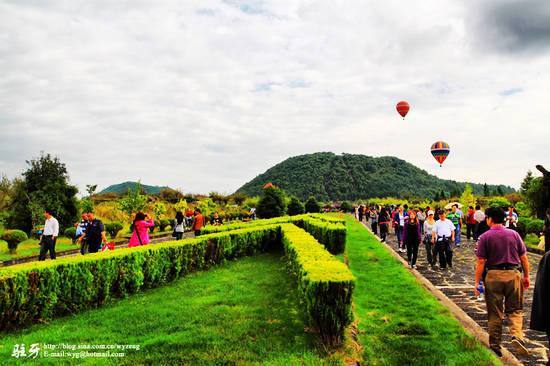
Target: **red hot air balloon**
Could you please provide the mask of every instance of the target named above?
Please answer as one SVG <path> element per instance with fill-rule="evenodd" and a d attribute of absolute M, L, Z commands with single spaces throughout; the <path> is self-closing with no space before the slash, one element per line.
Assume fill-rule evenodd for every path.
<path fill-rule="evenodd" d="M 448 144 L 447 143 L 442 141 L 439 141 L 432 144 L 431 149 L 431 153 L 436 161 L 438 161 L 440 165 L 441 166 L 446 159 L 450 152 L 450 148 Z"/>
<path fill-rule="evenodd" d="M 397 111 L 403 118 L 404 119 L 408 112 L 410 108 L 409 103 L 405 101 L 400 101 L 396 106 Z"/>

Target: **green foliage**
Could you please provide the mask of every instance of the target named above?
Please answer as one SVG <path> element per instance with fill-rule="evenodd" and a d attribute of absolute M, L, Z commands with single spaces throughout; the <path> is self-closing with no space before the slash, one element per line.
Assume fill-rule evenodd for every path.
<path fill-rule="evenodd" d="M 439 200 L 447 197 L 441 197 L 441 192 L 453 192 L 459 197 L 465 187 L 465 183 L 446 180 L 442 180 L 402 160 L 392 157 L 383 157 L 377 158 L 361 155 L 347 154 L 337 155 L 325 152 L 292 157 L 278 164 L 239 188 L 238 192 L 244 193 L 250 196 L 260 195 L 265 183 L 271 182 L 292 195 L 304 200 L 311 196 L 323 202 L 333 201 L 365 199 L 375 197 L 396 197 L 400 198 L 425 197 L 433 199 L 439 191 Z M 483 192 L 483 184 L 471 184 L 474 194 L 479 195 Z M 501 186 L 501 190 L 505 193 L 513 192 L 511 187 Z M 496 190 L 498 186 L 489 186 Z"/>
<path fill-rule="evenodd" d="M 159 194 L 164 190 L 172 188 L 164 186 L 155 186 L 142 184 L 139 180 L 138 182 L 126 182 L 118 184 L 112 185 L 104 189 L 99 193 L 100 195 L 108 193 L 115 193 L 118 195 L 126 195 L 130 190 L 135 191 L 137 190 L 139 193 L 152 195 Z"/>
<path fill-rule="evenodd" d="M 476 205 L 476 199 L 474 195 L 473 196 L 473 191 L 471 186 L 470 184 L 466 184 L 464 191 L 461 196 L 460 199 L 460 203 L 461 203 L 467 208 L 470 206 L 475 207 Z"/>
<path fill-rule="evenodd" d="M 308 213 L 318 213 L 321 211 L 321 207 L 320 205 L 315 198 L 316 197 L 310 196 L 312 197 L 309 197 L 305 204 L 305 211 Z"/>
<path fill-rule="evenodd" d="M 528 217 L 519 217 L 518 221 L 517 230 L 520 235 L 524 238 L 529 234 L 533 234 L 538 236 L 543 230 L 544 224 L 544 220 Z"/>
<path fill-rule="evenodd" d="M 166 205 L 162 202 L 157 201 L 157 202 L 154 203 L 153 209 L 153 213 L 156 219 L 160 220 L 163 218 L 167 211 L 167 209 Z"/>
<path fill-rule="evenodd" d="M 171 221 L 167 219 L 159 219 L 158 222 L 159 230 L 162 232 L 166 230 L 167 228 L 167 227 L 171 226 Z"/>
<path fill-rule="evenodd" d="M 165 188 L 167 189 L 162 189 L 159 194 L 159 197 L 163 200 L 167 202 L 175 204 L 176 203 L 183 199 L 183 195 L 180 191 L 169 188 Z"/>
<path fill-rule="evenodd" d="M 341 211 L 347 213 L 351 212 L 352 208 L 353 208 L 351 203 L 348 201 L 343 201 L 340 207 Z"/>
<path fill-rule="evenodd" d="M 28 237 L 26 233 L 20 230 L 5 230 L 0 236 L 0 240 L 3 240 L 7 242 L 9 250 L 11 254 L 15 254 L 17 249 L 17 246 L 22 242 L 28 239 Z"/>
<path fill-rule="evenodd" d="M 121 198 L 118 202 L 119 209 L 123 212 L 130 216 L 135 213 L 142 211 L 146 207 L 147 201 L 147 196 L 141 193 L 141 186 L 139 182 L 138 182 L 134 189 L 130 188 L 127 192 L 125 196 Z"/>
<path fill-rule="evenodd" d="M 84 213 L 94 212 L 94 204 L 91 198 L 84 198 L 80 200 L 80 210 L 83 214 Z"/>
<path fill-rule="evenodd" d="M 490 189 L 486 183 L 483 186 L 483 196 L 485 197 L 489 197 L 491 195 L 490 190 Z"/>
<path fill-rule="evenodd" d="M 261 218 L 267 219 L 270 218 L 282 216 L 285 214 L 286 209 L 284 193 L 281 189 L 274 187 L 268 187 L 270 188 L 264 189 L 263 196 L 260 200 L 257 207 L 257 215 Z"/>
<path fill-rule="evenodd" d="M 506 198 L 502 197 L 492 197 L 488 202 L 488 206 L 494 207 L 498 207 L 502 208 L 506 210 L 511 204 Z"/>
<path fill-rule="evenodd" d="M 287 208 L 287 214 L 291 216 L 303 214 L 305 211 L 304 205 L 302 203 L 297 197 L 291 195 L 290 200 L 290 201 Z"/>
<path fill-rule="evenodd" d="M 70 228 L 66 228 L 63 233 L 64 233 L 64 236 L 71 239 L 75 238 L 76 234 L 76 228 L 74 227 L 68 227 Z"/>
<path fill-rule="evenodd" d="M 105 230 L 110 236 L 112 238 L 116 238 L 116 237 L 118 234 L 123 228 L 124 227 L 122 223 L 118 222 L 110 222 L 112 223 L 108 223 L 104 224 Z"/>
<path fill-rule="evenodd" d="M 545 216 L 546 206 L 545 188 L 543 184 L 542 177 L 535 177 L 532 181 L 529 187 L 524 195 L 525 200 L 532 213 L 536 215 L 537 217 L 542 218 Z"/>
<path fill-rule="evenodd" d="M 94 195 L 97 189 L 97 184 L 94 185 L 88 184 L 86 186 L 86 192 L 88 193 L 88 197 L 90 197 Z"/>
<path fill-rule="evenodd" d="M 290 269 L 298 281 L 298 287 L 302 297 L 309 323 L 318 330 L 323 343 L 332 346 L 338 346 L 342 341 L 345 329 L 353 319 L 352 308 L 352 295 L 355 284 L 355 279 L 345 264 L 339 261 L 319 245 L 317 241 L 309 234 L 303 230 L 291 224 L 282 224 L 282 239 Z"/>
<path fill-rule="evenodd" d="M 37 159 L 27 161 L 28 168 L 23 174 L 23 180 L 15 182 L 11 208 L 12 214 L 10 215 L 9 226 L 13 228 L 18 228 L 29 233 L 32 228 L 45 220 L 40 216 L 45 208 L 52 209 L 61 227 L 69 227 L 77 220 L 78 210 L 76 195 L 78 189 L 68 183 L 69 179 L 66 167 L 58 158 L 49 154 L 42 154 Z"/>
<path fill-rule="evenodd" d="M 263 226 L 251 229 L 211 235 L 177 242 L 170 242 L 149 246 L 143 246 L 126 250 L 118 250 L 81 256 L 61 258 L 55 261 L 33 262 L 15 267 L 8 267 L 0 272 L 0 331 L 24 326 L 37 321 L 46 321 L 55 317 L 100 306 L 110 299 L 123 297 L 141 290 L 160 286 L 179 277 L 198 270 L 206 269 L 213 265 L 235 258 L 253 254 L 276 245 L 280 237 L 280 228 L 276 226 Z"/>
<path fill-rule="evenodd" d="M 529 170 L 523 180 L 520 187 L 520 194 L 524 197 L 526 197 L 527 192 L 528 192 L 532 185 L 534 180 L 535 179 L 531 170 Z"/>

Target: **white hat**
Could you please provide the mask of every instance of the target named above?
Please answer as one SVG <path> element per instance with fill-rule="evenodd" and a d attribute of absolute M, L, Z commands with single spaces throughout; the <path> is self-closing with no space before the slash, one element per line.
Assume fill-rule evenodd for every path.
<path fill-rule="evenodd" d="M 429 210 L 428 212 L 428 216 L 433 215 L 434 215 L 434 211 L 433 210 Z"/>

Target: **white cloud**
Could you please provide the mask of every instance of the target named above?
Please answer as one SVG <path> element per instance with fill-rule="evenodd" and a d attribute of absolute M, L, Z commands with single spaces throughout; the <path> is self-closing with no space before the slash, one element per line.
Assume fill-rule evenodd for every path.
<path fill-rule="evenodd" d="M 0 3 L 0 170 L 14 177 L 25 168 L 24 160 L 38 155 L 41 150 L 57 154 L 68 166 L 73 181 L 81 187 L 88 183 L 108 184 L 140 178 L 144 183 L 175 186 L 191 192 L 231 191 L 279 161 L 293 155 L 321 151 L 360 153 L 377 156 L 396 155 L 443 178 L 518 185 L 526 171 L 549 156 L 547 124 L 550 111 L 547 107 L 550 53 L 539 26 L 514 38 L 515 20 L 533 17 L 532 10 L 514 7 L 520 18 L 513 18 L 494 1 L 490 5 L 464 5 L 450 0 L 407 2 L 391 0 L 363 3 L 324 1 L 224 1 L 57 2 L 17 1 Z M 442 170 L 430 156 L 428 147 L 438 139 L 449 142 L 453 150 Z M 395 102 L 407 99 L 413 108 L 404 122 L 395 111 Z M 494 44 L 494 34 L 502 33 L 517 43 Z M 545 13 L 540 11 L 534 24 L 541 24 Z M 496 12 L 499 27 L 489 27 Z M 517 1 L 506 0 L 512 8 Z"/>

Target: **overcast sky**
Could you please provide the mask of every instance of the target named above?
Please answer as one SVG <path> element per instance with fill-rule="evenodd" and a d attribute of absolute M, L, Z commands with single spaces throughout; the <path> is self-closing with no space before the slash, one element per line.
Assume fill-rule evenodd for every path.
<path fill-rule="evenodd" d="M 550 0 L 419 1 L 300 1 L 296 0 L 250 1 L 42 1 L 4 0 L 0 4 L 0 172 L 14 178 L 26 168 L 25 160 L 38 156 L 41 151 L 54 153 L 67 164 L 72 182 L 82 188 L 87 184 L 99 184 L 100 189 L 112 183 L 140 179 L 145 184 L 168 185 L 189 192 L 231 192 L 275 164 L 293 155 L 325 151 L 400 157 L 440 177 L 464 181 L 502 183 L 517 187 L 528 169 L 539 163 L 550 167 Z M 430 155 L 430 145 L 438 140 L 449 142 L 452 152 L 442 169 Z M 394 105 L 403 98 L 412 105 L 405 122 L 398 116 Z"/>

